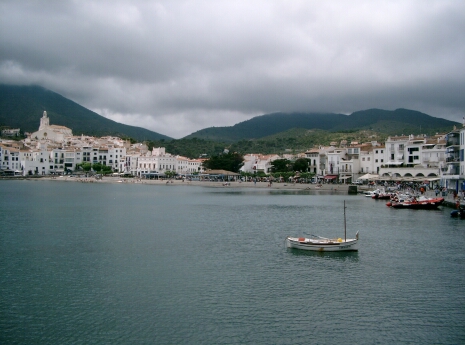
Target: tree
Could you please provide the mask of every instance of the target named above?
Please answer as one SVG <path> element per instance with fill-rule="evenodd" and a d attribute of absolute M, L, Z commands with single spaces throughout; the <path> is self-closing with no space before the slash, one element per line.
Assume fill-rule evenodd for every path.
<path fill-rule="evenodd" d="M 168 171 L 164 171 L 166 172 L 164 173 L 166 177 L 170 178 L 174 178 L 172 177 L 176 176 L 176 172 L 174 171 L 166 170 Z"/>
<path fill-rule="evenodd" d="M 87 172 L 90 171 L 92 166 L 91 163 L 85 162 L 77 164 L 76 163 L 76 168 L 77 168 L 81 167 L 82 169 L 83 170 Z"/>
<path fill-rule="evenodd" d="M 227 154 L 222 154 L 214 156 L 207 160 L 203 164 L 204 168 L 209 169 L 216 169 L 225 170 L 238 173 L 243 164 L 243 156 L 238 153 L 225 153 Z"/>
<path fill-rule="evenodd" d="M 293 169 L 294 171 L 307 172 L 309 165 L 310 160 L 307 158 L 300 158 L 296 160 L 293 165 Z"/>
<path fill-rule="evenodd" d="M 289 171 L 292 164 L 290 160 L 286 159 L 278 159 L 271 162 L 272 168 L 271 166 L 272 172 L 285 172 Z"/>

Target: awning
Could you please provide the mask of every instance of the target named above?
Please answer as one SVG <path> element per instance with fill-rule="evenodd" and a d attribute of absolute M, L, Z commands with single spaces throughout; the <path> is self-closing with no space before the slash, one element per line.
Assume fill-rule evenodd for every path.
<path fill-rule="evenodd" d="M 399 165 L 403 164 L 403 162 L 386 162 L 386 165 Z"/>
<path fill-rule="evenodd" d="M 327 175 L 323 178 L 328 180 L 335 179 L 337 178 L 337 175 Z"/>
<path fill-rule="evenodd" d="M 352 178 L 352 176 L 348 175 L 350 176 L 344 176 L 338 178 L 342 180 Z"/>
<path fill-rule="evenodd" d="M 358 178 L 358 180 L 367 180 L 371 178 L 376 178 L 379 176 L 377 175 L 368 173 Z"/>

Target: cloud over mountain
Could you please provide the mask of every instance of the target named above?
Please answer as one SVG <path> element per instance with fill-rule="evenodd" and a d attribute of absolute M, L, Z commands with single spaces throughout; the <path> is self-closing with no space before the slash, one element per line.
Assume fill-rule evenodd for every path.
<path fill-rule="evenodd" d="M 464 1 L 420 0 L 382 2 L 364 1 L 207 1 L 49 1 L 45 2 L 4 0 L 0 4 L 0 83 L 37 84 L 53 90 L 113 120 L 142 127 L 174 137 L 181 137 L 205 127 L 231 125 L 260 114 L 278 111 L 302 111 L 350 113 L 356 110 L 372 108 L 392 109 L 405 108 L 415 109 L 431 115 L 458 121 L 464 116 L 465 62 L 465 5 Z"/>

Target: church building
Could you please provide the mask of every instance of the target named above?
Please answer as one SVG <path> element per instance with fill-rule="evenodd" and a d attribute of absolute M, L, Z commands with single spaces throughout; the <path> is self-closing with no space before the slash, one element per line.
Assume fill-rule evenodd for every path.
<path fill-rule="evenodd" d="M 40 125 L 39 130 L 31 134 L 30 138 L 34 140 L 39 140 L 46 139 L 50 140 L 54 142 L 64 142 L 66 137 L 72 136 L 72 130 L 66 127 L 57 125 L 50 125 L 49 119 L 45 110 L 43 116 L 40 121 Z"/>

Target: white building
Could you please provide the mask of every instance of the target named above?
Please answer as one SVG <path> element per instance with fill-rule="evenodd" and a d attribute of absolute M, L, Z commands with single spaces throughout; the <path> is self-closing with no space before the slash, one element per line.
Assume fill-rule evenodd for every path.
<path fill-rule="evenodd" d="M 0 144 L 0 169 L 4 171 L 11 172 L 19 173 L 21 172 L 20 149 L 15 147 Z"/>
<path fill-rule="evenodd" d="M 377 173 L 381 176 L 397 178 L 398 177 L 408 177 L 427 180 L 431 181 L 439 178 L 441 168 L 445 162 L 445 135 L 437 135 L 429 138 L 424 135 L 417 136 L 409 135 L 411 136 L 393 137 L 389 137 L 386 143 L 386 163 L 381 167 Z"/>
<path fill-rule="evenodd" d="M 318 174 L 319 169 L 320 165 L 320 153 L 318 149 L 313 149 L 305 152 L 305 157 L 310 160 L 309 161 L 309 172 L 313 173 Z"/>
<path fill-rule="evenodd" d="M 465 141 L 465 126 L 460 129 L 453 128 L 455 129 L 446 135 L 446 162 L 443 169 L 442 168 L 441 184 L 448 189 L 457 191 L 465 190 L 464 178 L 465 179 L 464 173 L 465 165 L 464 159 Z"/>
<path fill-rule="evenodd" d="M 202 163 L 203 163 L 203 160 L 199 159 L 190 159 L 186 157 L 180 156 L 176 156 L 176 166 L 175 170 L 178 175 L 190 175 L 196 173 L 201 173 L 204 171 Z"/>
<path fill-rule="evenodd" d="M 158 148 L 153 148 L 152 151 L 138 157 L 137 168 L 136 176 L 142 176 L 143 174 L 147 174 L 151 172 L 157 172 L 163 174 L 168 171 L 176 171 L 176 157 L 166 152 L 164 147 L 160 147 Z"/>
<path fill-rule="evenodd" d="M 50 125 L 48 116 L 46 111 L 44 111 L 43 116 L 40 121 L 39 130 L 35 132 L 31 133 L 30 138 L 36 140 L 47 139 L 51 140 L 55 142 L 64 142 L 66 138 L 72 136 L 72 132 L 69 128 L 62 126 L 54 125 Z"/>
<path fill-rule="evenodd" d="M 18 137 L 20 134 L 20 129 L 18 128 L 16 129 L 4 129 L 1 131 L 1 135 L 7 137 Z"/>
<path fill-rule="evenodd" d="M 241 172 L 254 174 L 253 173 L 263 172 L 267 174 L 271 172 L 272 168 L 272 162 L 277 159 L 280 159 L 280 156 L 275 154 L 266 155 L 258 154 L 246 154 L 244 157 L 244 163 L 240 170 Z"/>

